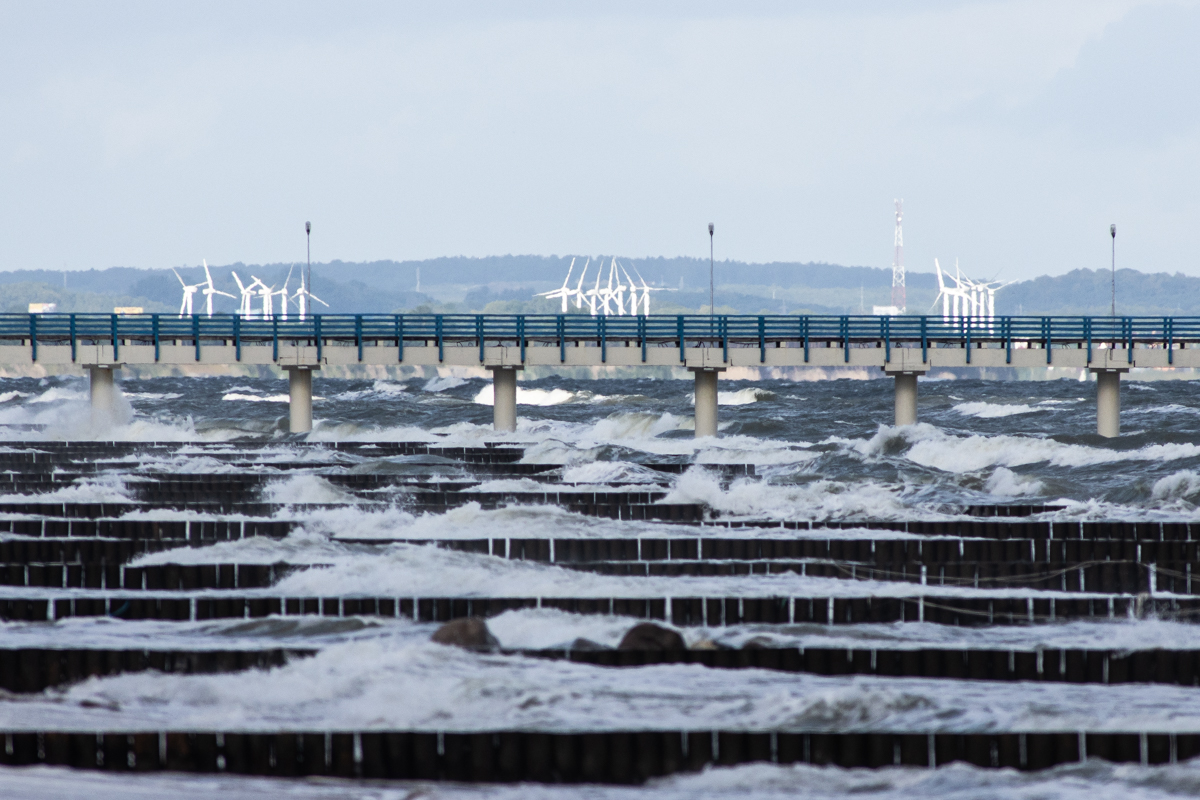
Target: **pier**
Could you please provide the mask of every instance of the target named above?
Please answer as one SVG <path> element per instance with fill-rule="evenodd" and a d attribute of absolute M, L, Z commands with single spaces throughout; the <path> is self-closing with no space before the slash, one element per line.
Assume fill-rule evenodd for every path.
<path fill-rule="evenodd" d="M 1134 368 L 1200 368 L 1200 318 L 1150 317 L 1006 317 L 946 320 L 940 317 L 785 316 L 384 315 L 314 315 L 305 320 L 255 319 L 229 315 L 179 317 L 175 315 L 0 314 L 0 366 L 78 366 L 90 372 L 93 416 L 112 415 L 114 372 L 124 365 L 273 365 L 289 373 L 290 429 L 298 434 L 312 429 L 312 373 L 326 366 L 391 365 L 484 367 L 494 374 L 494 429 L 509 432 L 516 428 L 516 372 L 527 367 L 680 367 L 695 373 L 696 437 L 717 435 L 719 374 L 730 367 L 855 367 L 881 370 L 895 381 L 895 425 L 911 425 L 918 420 L 918 378 L 936 368 L 970 369 L 1061 367 L 1091 371 L 1097 378 L 1097 433 L 1105 438 L 1120 435 L 1120 375 Z"/>

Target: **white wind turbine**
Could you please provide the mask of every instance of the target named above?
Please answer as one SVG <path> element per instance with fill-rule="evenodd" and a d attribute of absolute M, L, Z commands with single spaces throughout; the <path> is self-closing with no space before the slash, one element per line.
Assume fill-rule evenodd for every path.
<path fill-rule="evenodd" d="M 584 301 L 585 294 L 582 290 L 582 285 L 587 273 L 590 263 L 590 258 L 588 258 L 579 278 L 577 285 L 572 294 L 575 299 L 575 305 L 576 309 L 581 309 Z"/>
<path fill-rule="evenodd" d="M 985 321 L 990 331 L 994 324 L 995 316 L 995 292 L 1009 284 L 993 281 L 980 282 L 963 275 L 956 259 L 955 272 L 953 277 L 941 271 L 939 262 L 935 258 L 935 267 L 940 291 L 930 310 L 941 300 L 943 321 L 955 321 L 967 317 Z M 955 286 L 947 286 L 945 279 L 952 277 Z"/>
<path fill-rule="evenodd" d="M 213 299 L 214 295 L 221 295 L 234 299 L 234 295 L 215 289 L 212 277 L 206 262 L 206 260 L 202 260 L 207 280 L 202 293 L 206 296 L 206 312 L 208 317 L 213 317 Z"/>
<path fill-rule="evenodd" d="M 254 281 L 249 288 L 254 289 L 257 285 L 257 293 L 261 301 L 262 319 L 266 320 L 272 318 L 274 314 L 274 291 L 272 286 L 269 286 L 256 276 L 251 275 Z"/>
<path fill-rule="evenodd" d="M 245 318 L 253 318 L 253 301 L 255 292 L 256 284 L 252 282 L 249 286 L 245 286 L 236 272 L 232 272 L 233 278 L 238 285 L 241 298 L 238 314 Z"/>
<path fill-rule="evenodd" d="M 621 269 L 629 286 L 630 293 L 628 309 L 629 315 L 637 315 L 639 302 L 638 289 L 637 284 L 622 265 Z"/>
<path fill-rule="evenodd" d="M 610 267 L 610 288 L 613 274 L 615 274 L 617 282 L 616 290 L 610 289 L 614 296 L 617 306 L 617 315 L 625 315 L 625 302 L 624 297 L 626 289 L 632 288 L 623 284 L 621 274 L 624 268 L 618 266 L 614 258 Z M 636 294 L 632 299 L 634 307 L 636 305 Z M 631 314 L 635 313 L 635 309 L 631 309 Z"/>
<path fill-rule="evenodd" d="M 947 322 L 951 319 L 950 312 L 950 304 L 952 297 L 954 298 L 955 310 L 955 315 L 957 318 L 957 290 L 947 287 L 945 283 L 945 276 L 941 270 L 938 259 L 935 258 L 935 269 L 939 288 L 939 292 L 930 308 L 931 311 L 936 305 L 939 299 L 942 301 L 942 310 L 943 322 Z"/>
<path fill-rule="evenodd" d="M 569 287 L 569 282 L 573 269 L 575 260 L 573 257 L 567 275 L 562 286 L 550 292 L 540 293 L 534 296 L 546 297 L 548 299 L 561 298 L 561 313 L 566 314 L 568 310 L 568 303 L 569 299 L 574 293 Z"/>
<path fill-rule="evenodd" d="M 650 311 L 650 292 L 664 290 L 664 287 L 650 287 L 635 268 L 638 279 L 641 283 L 643 314 L 649 317 Z M 635 281 L 626 273 L 626 277 L 633 288 L 631 293 L 632 299 L 631 314 L 636 314 L 638 302 L 637 295 L 637 287 Z"/>
<path fill-rule="evenodd" d="M 298 300 L 299 319 L 303 321 L 310 307 L 310 300 L 320 303 L 328 307 L 327 303 L 311 293 L 306 286 L 304 271 L 301 271 L 301 285 L 293 297 Z"/>
<path fill-rule="evenodd" d="M 172 268 L 180 282 L 183 289 L 183 293 L 179 316 L 182 317 L 193 315 L 193 301 L 195 293 L 201 288 L 202 284 L 194 285 L 188 285 L 174 268 Z"/>
<path fill-rule="evenodd" d="M 599 298 L 601 305 L 601 313 L 604 315 L 612 315 L 611 303 L 615 298 L 615 293 L 613 287 L 614 267 L 610 266 L 607 285 L 605 289 L 600 290 Z"/>
<path fill-rule="evenodd" d="M 600 285 L 601 275 L 599 269 L 598 271 L 594 288 L 584 293 L 588 298 L 589 308 L 591 316 L 597 316 L 597 301 L 600 297 L 602 292 Z"/>
<path fill-rule="evenodd" d="M 288 317 L 288 304 L 289 300 L 288 289 L 288 284 L 294 268 L 294 264 L 289 270 L 289 272 L 285 279 L 283 287 L 279 290 L 272 293 L 280 297 L 280 316 L 283 321 L 287 321 Z"/>

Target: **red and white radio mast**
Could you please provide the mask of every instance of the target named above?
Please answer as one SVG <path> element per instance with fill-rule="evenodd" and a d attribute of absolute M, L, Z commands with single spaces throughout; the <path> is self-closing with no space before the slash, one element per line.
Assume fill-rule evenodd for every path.
<path fill-rule="evenodd" d="M 906 309 L 906 299 L 905 270 L 903 256 L 902 211 L 903 199 L 894 200 L 896 219 L 895 226 L 892 289 L 891 301 L 893 306 L 898 309 L 898 313 L 904 313 Z"/>

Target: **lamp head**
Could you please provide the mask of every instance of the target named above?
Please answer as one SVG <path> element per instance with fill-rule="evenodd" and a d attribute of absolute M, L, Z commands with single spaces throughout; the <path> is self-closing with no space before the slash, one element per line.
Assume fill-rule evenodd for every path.
<path fill-rule="evenodd" d="M 714 231 L 714 224 L 709 222 L 708 227 L 708 231 L 711 237 L 713 235 Z"/>
<path fill-rule="evenodd" d="M 1116 228 L 1115 224 L 1111 224 L 1110 227 L 1110 232 L 1111 236 L 1115 239 L 1116 232 Z"/>
<path fill-rule="evenodd" d="M 306 234 L 310 234 L 311 232 L 311 222 L 307 220 L 305 224 Z"/>

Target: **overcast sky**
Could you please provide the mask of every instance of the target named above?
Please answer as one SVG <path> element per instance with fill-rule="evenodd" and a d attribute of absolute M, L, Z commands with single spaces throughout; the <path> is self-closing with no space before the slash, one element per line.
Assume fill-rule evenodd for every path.
<path fill-rule="evenodd" d="M 968 273 L 1013 279 L 1109 264 L 1108 224 L 1118 224 L 1118 266 L 1200 275 L 1200 8 L 1194 3 L 1102 2 L 753 3 L 253 2 L 0 2 L 0 269 L 289 261 L 304 257 L 303 221 L 312 219 L 314 260 L 410 259 L 450 255 L 613 253 L 631 256 L 708 255 L 707 222 L 716 222 L 716 258 L 891 265 L 894 198 L 904 197 L 907 266 L 923 272 L 958 257 Z"/>

